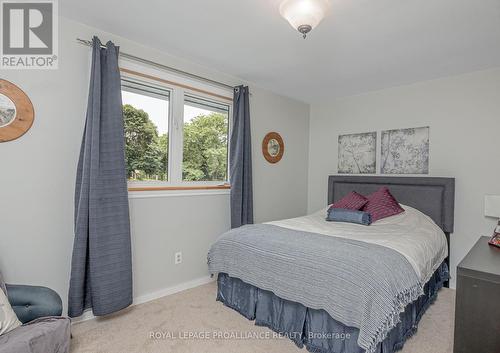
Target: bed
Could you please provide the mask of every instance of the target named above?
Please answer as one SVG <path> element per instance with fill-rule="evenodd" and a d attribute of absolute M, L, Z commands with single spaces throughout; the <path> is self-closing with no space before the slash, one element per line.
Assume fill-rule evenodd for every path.
<path fill-rule="evenodd" d="M 268 327 L 275 332 L 292 340 L 299 347 L 317 353 L 391 353 L 401 349 L 405 341 L 415 333 L 419 321 L 442 287 L 449 284 L 449 234 L 453 232 L 454 216 L 454 178 L 353 176 L 330 176 L 328 180 L 328 204 L 333 203 L 352 191 L 368 194 L 386 185 L 406 211 L 401 214 L 379 221 L 368 227 L 359 225 L 339 224 L 324 221 L 324 210 L 304 217 L 237 228 L 221 236 L 211 248 L 208 257 L 209 271 L 218 274 L 217 300 L 259 325 Z"/>

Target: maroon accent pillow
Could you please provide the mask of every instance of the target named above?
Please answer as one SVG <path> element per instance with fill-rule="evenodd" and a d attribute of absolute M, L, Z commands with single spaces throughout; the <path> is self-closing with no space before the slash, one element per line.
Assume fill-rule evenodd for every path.
<path fill-rule="evenodd" d="M 354 191 L 353 191 L 338 201 L 334 203 L 329 207 L 332 208 L 337 208 L 353 210 L 361 210 L 365 205 L 368 201 L 366 197 Z"/>
<path fill-rule="evenodd" d="M 372 218 L 372 222 L 402 213 L 404 210 L 390 192 L 387 187 L 383 187 L 375 192 L 367 196 L 368 201 L 363 208 L 363 212 L 369 212 Z"/>

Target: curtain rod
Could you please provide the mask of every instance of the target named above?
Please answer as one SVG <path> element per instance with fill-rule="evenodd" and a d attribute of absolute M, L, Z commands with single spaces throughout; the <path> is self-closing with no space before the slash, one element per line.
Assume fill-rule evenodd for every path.
<path fill-rule="evenodd" d="M 119 55 L 124 58 L 145 64 L 164 70 L 168 71 L 185 76 L 200 81 L 221 87 L 229 90 L 233 90 L 234 88 L 233 86 L 217 81 L 210 79 L 194 74 L 178 69 L 142 58 L 129 54 L 120 51 Z M 77 38 L 77 42 L 83 45 L 88 46 L 92 46 L 92 41 L 83 39 Z M 102 48 L 106 48 L 107 46 L 101 45 Z"/>

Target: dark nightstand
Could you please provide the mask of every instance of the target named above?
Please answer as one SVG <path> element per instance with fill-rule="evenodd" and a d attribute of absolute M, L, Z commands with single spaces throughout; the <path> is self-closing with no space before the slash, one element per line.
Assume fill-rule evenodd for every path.
<path fill-rule="evenodd" d="M 455 319 L 454 353 L 500 353 L 500 248 L 493 247 L 488 245 L 489 237 L 481 237 L 475 245 L 457 267 L 457 281 Z"/>

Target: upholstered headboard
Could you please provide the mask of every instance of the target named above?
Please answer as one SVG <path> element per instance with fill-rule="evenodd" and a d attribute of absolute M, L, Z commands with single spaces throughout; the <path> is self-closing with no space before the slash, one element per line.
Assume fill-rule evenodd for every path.
<path fill-rule="evenodd" d="M 330 204 L 338 200 L 350 192 L 355 191 L 365 195 L 373 192 L 382 186 L 387 186 L 396 199 L 401 203 L 410 206 L 419 210 L 433 219 L 436 224 L 441 227 L 445 233 L 452 233 L 454 229 L 454 208 L 455 178 L 427 177 L 397 177 L 375 176 L 348 176 L 334 175 L 329 177 L 328 186 L 328 203 Z"/>

